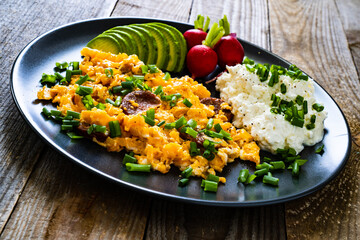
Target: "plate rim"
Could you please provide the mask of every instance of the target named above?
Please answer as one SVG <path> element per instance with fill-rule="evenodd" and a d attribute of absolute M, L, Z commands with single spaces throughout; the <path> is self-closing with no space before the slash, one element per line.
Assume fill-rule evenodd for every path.
<path fill-rule="evenodd" d="M 162 192 L 150 189 L 128 182 L 122 180 L 109 175 L 85 163 L 84 162 L 68 153 L 56 144 L 52 144 L 50 139 L 39 132 L 35 126 L 33 126 L 20 106 L 15 93 L 13 75 L 14 77 L 14 69 L 20 58 L 26 53 L 29 48 L 42 38 L 61 29 L 80 24 L 99 21 L 119 21 L 127 19 L 166 22 L 194 27 L 192 24 L 167 19 L 143 17 L 125 16 L 120 17 L 112 17 L 90 18 L 65 24 L 52 29 L 36 37 L 23 47 L 15 59 L 10 74 L 10 88 L 12 98 L 21 116 L 34 132 L 48 145 L 63 156 L 71 160 L 83 168 L 90 170 L 91 173 L 96 175 L 132 190 L 152 196 L 157 197 L 162 197 L 169 200 L 173 200 L 186 203 L 190 203 L 210 206 L 233 207 L 251 207 L 272 205 L 287 202 L 304 197 L 321 189 L 335 179 L 344 168 L 349 159 L 352 147 L 351 140 L 351 131 L 347 120 L 342 110 L 332 96 L 313 78 L 314 82 L 329 96 L 340 112 L 344 120 L 348 134 L 348 143 L 344 159 L 336 169 L 330 175 L 327 179 L 320 183 L 318 183 L 307 189 L 298 193 L 294 193 L 286 196 L 266 200 L 236 201 L 224 201 L 200 199 L 185 197 Z M 261 50 L 279 59 L 288 64 L 292 64 L 290 62 L 274 53 L 239 37 L 238 39 L 245 43 Z"/>

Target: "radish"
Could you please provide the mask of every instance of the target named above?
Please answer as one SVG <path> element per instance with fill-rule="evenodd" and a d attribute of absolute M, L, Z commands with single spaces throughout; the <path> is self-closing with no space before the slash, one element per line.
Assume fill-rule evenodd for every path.
<path fill-rule="evenodd" d="M 212 49 L 215 45 L 225 33 L 223 27 L 218 27 L 218 23 L 214 23 L 206 37 L 202 45 L 196 45 L 190 49 L 187 55 L 186 62 L 187 60 L 187 66 L 189 70 L 192 74 L 192 78 L 199 78 L 204 77 L 208 75 L 215 70 L 218 60 L 216 52 Z"/>
<path fill-rule="evenodd" d="M 194 22 L 195 29 L 191 29 L 186 31 L 183 35 L 187 43 L 188 50 L 192 48 L 193 46 L 197 45 L 201 45 L 202 43 L 205 39 L 207 35 L 206 30 L 207 32 L 210 21 L 210 19 L 208 16 L 204 26 L 204 17 L 200 15 L 199 14 L 197 18 Z"/>
<path fill-rule="evenodd" d="M 229 66 L 233 66 L 237 64 L 242 63 L 244 56 L 244 50 L 242 46 L 238 40 L 237 40 L 235 32 L 230 34 L 230 25 L 227 19 L 226 15 L 224 15 L 224 18 L 220 20 L 220 26 L 224 27 L 225 32 L 225 36 L 221 38 L 219 42 L 216 45 L 214 49 L 216 51 L 218 58 L 218 63 L 221 68 L 225 69 L 226 65 Z"/>

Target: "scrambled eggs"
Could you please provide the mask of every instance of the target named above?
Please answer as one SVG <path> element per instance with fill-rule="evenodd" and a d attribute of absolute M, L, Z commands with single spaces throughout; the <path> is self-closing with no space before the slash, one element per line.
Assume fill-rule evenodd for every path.
<path fill-rule="evenodd" d="M 191 175 L 206 178 L 208 174 L 216 175 L 216 171 L 221 172 L 225 165 L 237 158 L 251 161 L 257 164 L 260 162 L 259 149 L 251 135 L 243 129 L 236 129 L 228 120 L 225 113 L 221 110 L 216 113 L 214 106 L 202 104 L 201 99 L 210 97 L 210 92 L 201 84 L 187 76 L 179 78 L 164 78 L 165 74 L 159 70 L 155 73 L 149 73 L 143 74 L 141 67 L 144 63 L 140 61 L 136 55 L 120 54 L 116 55 L 88 48 L 83 48 L 81 53 L 84 58 L 80 65 L 81 75 L 88 75 L 91 80 L 81 84 L 93 88 L 91 95 L 94 105 L 100 103 L 104 104 L 104 110 L 95 107 L 88 109 L 84 104 L 80 95 L 75 92 L 79 86 L 75 82 L 79 80 L 79 75 L 72 76 L 71 81 L 68 85 L 56 85 L 50 88 L 44 86 L 38 93 L 38 99 L 49 100 L 58 105 L 58 109 L 65 116 L 68 110 L 80 112 L 80 124 L 90 125 L 94 124 L 104 126 L 109 130 L 109 122 L 117 120 L 120 124 L 121 136 L 113 138 L 107 135 L 103 141 L 99 141 L 95 136 L 92 140 L 111 151 L 120 151 L 124 149 L 133 151 L 139 164 L 150 164 L 152 169 L 165 173 L 174 165 L 183 170 L 190 166 L 193 170 Z M 175 106 L 170 106 L 169 101 L 161 101 L 156 107 L 152 107 L 155 111 L 155 125 L 152 126 L 145 122 L 144 115 L 146 111 L 130 115 L 125 114 L 124 107 L 118 107 L 106 102 L 106 98 L 115 101 L 117 95 L 111 92 L 112 87 L 120 86 L 128 76 L 144 75 L 144 82 L 154 91 L 161 85 L 164 95 L 179 94 Z M 212 160 L 208 160 L 200 154 L 192 157 L 190 153 L 190 143 L 196 141 L 190 137 L 183 138 L 179 129 L 165 129 L 163 124 L 160 128 L 157 124 L 163 121 L 171 124 L 183 116 L 188 120 L 193 119 L 197 124 L 195 130 L 200 131 L 206 128 L 209 119 L 213 118 L 215 124 L 219 123 L 223 130 L 231 134 L 231 140 L 217 138 L 203 137 L 216 143 L 216 151 L 215 156 Z M 130 108 L 136 108 L 140 104 L 132 99 Z M 182 102 L 186 98 L 191 102 L 190 108 Z M 223 109 L 232 109 L 225 101 L 222 105 Z M 111 76 L 104 70 L 112 68 Z M 225 182 L 225 178 L 220 178 L 220 181 Z"/>

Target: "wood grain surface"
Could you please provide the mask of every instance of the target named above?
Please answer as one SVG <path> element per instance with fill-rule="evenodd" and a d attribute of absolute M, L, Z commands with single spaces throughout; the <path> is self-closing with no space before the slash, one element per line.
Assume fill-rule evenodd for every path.
<path fill-rule="evenodd" d="M 76 0 L 63 2 L 59 1 L 15 1 L 5 0 L 0 2 L 0 82 L 0 210 L 0 239 L 233 239 L 360 239 L 359 223 L 360 189 L 360 96 L 359 68 L 360 64 L 360 0 L 322 0 L 318 1 L 302 0 L 297 1 L 277 0 L 232 0 L 216 1 L 186 0 L 178 1 L 156 0 L 122 0 L 92 1 Z M 232 31 L 242 38 L 272 51 L 295 64 L 312 76 L 331 94 L 344 112 L 351 128 L 354 143 L 348 164 L 338 177 L 322 190 L 307 197 L 285 204 L 255 208 L 227 208 L 192 205 L 155 198 L 127 189 L 94 175 L 66 159 L 47 147 L 30 129 L 18 112 L 13 101 L 10 97 L 9 78 L 12 64 L 23 47 L 35 37 L 53 28 L 74 21 L 96 17 L 119 16 L 153 17 L 192 23 L 198 14 L 209 15 L 214 22 L 226 14 L 230 22 Z"/>

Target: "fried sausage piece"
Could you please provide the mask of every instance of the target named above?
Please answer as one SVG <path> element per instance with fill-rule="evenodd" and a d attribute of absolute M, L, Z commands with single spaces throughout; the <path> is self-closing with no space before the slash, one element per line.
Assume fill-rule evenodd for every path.
<path fill-rule="evenodd" d="M 201 103 L 210 106 L 210 105 L 214 106 L 214 110 L 215 114 L 218 114 L 221 109 L 222 111 L 223 111 L 225 116 L 226 116 L 228 121 L 231 122 L 234 116 L 231 112 L 230 110 L 226 109 L 222 109 L 221 106 L 221 104 L 225 101 L 223 100 L 218 98 L 208 97 L 209 98 L 204 98 L 200 100 Z"/>
<path fill-rule="evenodd" d="M 157 96 L 149 91 L 145 91 L 139 90 L 140 91 L 135 91 L 128 94 L 124 97 L 121 104 L 121 107 L 126 115 L 134 115 L 140 112 L 145 111 L 150 108 L 153 107 L 160 105 L 161 101 Z"/>
<path fill-rule="evenodd" d="M 99 142 L 105 142 L 108 136 L 107 134 L 99 132 L 93 132 L 90 134 L 87 133 L 87 129 L 88 130 L 90 126 L 87 126 L 83 124 L 80 124 L 77 128 L 77 133 L 87 138 L 92 139 L 93 139 L 94 136 Z"/>

